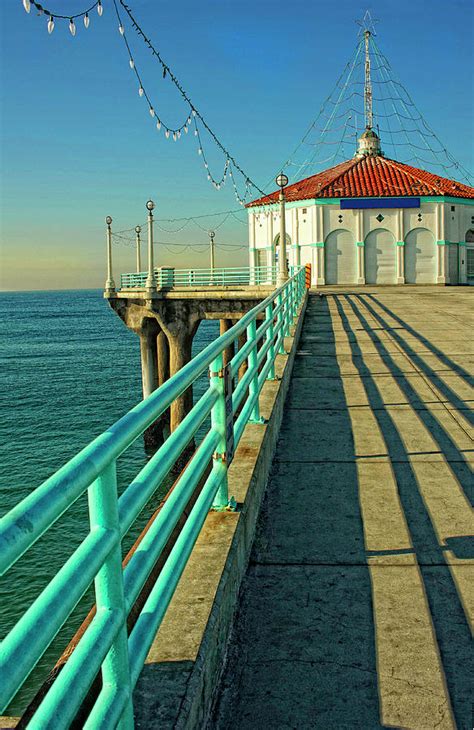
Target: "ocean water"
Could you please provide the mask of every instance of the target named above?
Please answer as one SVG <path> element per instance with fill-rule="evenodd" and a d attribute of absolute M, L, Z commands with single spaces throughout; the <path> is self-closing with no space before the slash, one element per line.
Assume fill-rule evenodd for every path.
<path fill-rule="evenodd" d="M 123 415 L 141 399 L 141 379 L 138 337 L 126 328 L 104 299 L 101 290 L 0 293 L 0 516 L 8 511 L 94 438 Z M 4 637 L 86 535 L 88 528 L 87 500 L 85 496 L 80 498 L 0 581 L 0 638 Z M 19 713 L 45 678 L 93 603 L 93 595 L 89 589 L 11 705 L 11 713 Z M 120 493 L 146 462 L 147 456 L 141 438 L 118 460 L 118 479 Z M 218 336 L 218 322 L 205 321 L 201 324 L 194 341 L 194 354 Z M 150 502 L 140 520 L 124 542 L 125 552 L 169 486 L 166 482 Z M 204 391 L 208 378 L 203 378 L 195 387 L 195 397 Z"/>

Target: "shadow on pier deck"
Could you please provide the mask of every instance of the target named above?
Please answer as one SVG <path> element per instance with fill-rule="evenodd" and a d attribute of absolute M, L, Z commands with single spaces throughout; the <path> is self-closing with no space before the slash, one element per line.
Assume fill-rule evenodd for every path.
<path fill-rule="evenodd" d="M 347 728 L 457 728 L 463 730 L 472 727 L 472 667 L 470 650 L 473 602 L 472 464 L 472 317 L 468 306 L 470 291 L 421 288 L 401 291 L 380 288 L 372 292 L 329 292 L 309 299 L 277 447 L 248 570 L 244 580 L 226 664 L 209 728 L 321 728 L 339 730 Z"/>

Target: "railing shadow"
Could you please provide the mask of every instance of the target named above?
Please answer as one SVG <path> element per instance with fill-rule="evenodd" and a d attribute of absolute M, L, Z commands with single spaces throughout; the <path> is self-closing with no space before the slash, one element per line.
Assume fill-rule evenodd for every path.
<path fill-rule="evenodd" d="M 401 326 L 404 329 L 426 346 L 442 363 L 462 378 L 470 385 L 474 385 L 474 380 L 473 375 L 454 362 L 442 351 L 438 348 L 429 340 L 411 326 L 380 301 L 374 294 L 364 294 L 362 298 L 367 307 L 369 306 L 365 299 L 370 299 L 375 303 L 391 317 L 397 321 Z M 435 374 L 418 355 L 417 360 L 421 360 L 420 365 L 429 376 L 432 377 L 431 373 Z M 402 338 L 399 338 L 403 347 L 410 351 L 410 358 L 414 351 L 410 347 Z M 437 387 L 443 392 L 453 392 L 443 383 L 444 389 L 440 386 Z M 373 316 L 380 316 L 371 309 Z M 438 382 L 441 379 L 435 378 Z"/>
<path fill-rule="evenodd" d="M 360 346 L 356 340 L 350 342 L 354 365 L 362 378 L 367 397 L 387 447 L 387 451 L 398 487 L 399 496 L 408 525 L 421 573 L 434 626 L 454 715 L 459 728 L 469 727 L 471 716 L 470 694 L 468 688 L 470 682 L 468 665 L 470 655 L 471 635 L 451 572 L 447 564 L 425 503 L 420 492 L 419 483 L 403 439 L 389 410 L 383 400 L 369 368 L 365 363 Z M 468 475 L 468 468 L 450 437 L 428 410 L 422 409 L 416 411 L 418 417 L 436 441 L 465 490 L 472 484 L 472 475 Z M 372 331 L 361 307 L 362 296 L 351 297 L 346 295 L 342 298 L 348 303 L 368 334 L 410 403 L 419 397 L 405 374 L 398 366 L 376 332 Z M 333 296 L 342 323 L 351 331 L 349 322 L 339 297 Z M 374 316 L 374 310 L 364 301 L 368 311 Z M 451 458 L 459 460 L 452 463 Z"/>
<path fill-rule="evenodd" d="M 365 551 L 352 427 L 336 356 L 336 342 L 327 300 L 312 295 L 309 300 L 281 430 L 265 499 L 260 515 L 249 568 L 241 591 L 239 611 L 232 637 L 216 712 L 208 728 L 250 730 L 256 728 L 351 728 L 363 730 L 381 730 L 371 586 Z M 321 347 L 303 334 L 312 326 L 325 332 L 324 353 L 333 355 L 334 367 L 330 377 L 313 377 L 311 364 Z M 329 398 L 333 404 L 332 410 L 327 408 Z M 330 392 L 324 392 L 330 379 Z"/>
<path fill-rule="evenodd" d="M 418 413 L 420 418 L 444 454 L 471 504 L 474 504 L 474 489 L 472 473 L 464 455 L 458 448 L 448 433 L 428 409 L 421 409 Z M 362 314 L 361 310 L 357 310 L 353 299 L 346 296 L 347 301 L 355 312 L 377 348 L 379 354 L 388 360 L 392 374 L 397 375 L 397 381 L 409 402 L 419 399 L 418 394 L 402 370 L 396 363 L 376 333 L 372 330 Z M 465 402 L 461 399 L 447 386 L 441 381 L 436 372 L 424 363 L 423 359 L 406 344 L 399 335 L 391 331 L 391 336 L 403 347 L 408 355 L 424 372 L 451 403 L 456 409 L 461 409 L 464 417 L 472 423 L 474 415 L 466 406 Z M 386 325 L 385 321 L 362 296 L 358 295 L 354 298 L 362 304 L 373 317 L 381 324 Z"/>

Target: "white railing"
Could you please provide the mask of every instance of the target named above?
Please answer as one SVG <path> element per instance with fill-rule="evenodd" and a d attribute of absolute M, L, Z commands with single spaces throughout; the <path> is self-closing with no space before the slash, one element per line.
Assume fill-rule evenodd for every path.
<path fill-rule="evenodd" d="M 261 266 L 259 267 L 219 268 L 211 269 L 178 269 L 161 267 L 154 270 L 157 289 L 162 289 L 186 287 L 232 286 L 271 285 L 276 283 L 276 267 Z M 145 289 L 148 272 L 140 272 L 138 273 L 126 273 L 121 275 L 121 289 Z"/>

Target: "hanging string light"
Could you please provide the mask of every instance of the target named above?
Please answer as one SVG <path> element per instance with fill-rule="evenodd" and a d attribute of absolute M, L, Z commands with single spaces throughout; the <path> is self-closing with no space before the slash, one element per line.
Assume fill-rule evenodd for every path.
<path fill-rule="evenodd" d="M 55 25 L 55 20 L 69 20 L 69 29 L 72 35 L 74 36 L 76 32 L 76 26 L 74 21 L 78 18 L 83 18 L 84 25 L 86 29 L 89 27 L 90 19 L 89 13 L 96 8 L 99 16 L 102 16 L 103 8 L 101 0 L 97 0 L 88 8 L 73 15 L 63 15 L 49 10 L 35 0 L 22 0 L 23 7 L 27 13 L 30 13 L 32 4 L 37 10 L 39 15 L 45 14 L 48 18 L 47 27 L 48 35 L 53 32 Z"/>
<path fill-rule="evenodd" d="M 216 146 L 220 149 L 224 156 L 225 160 L 224 166 L 225 172 L 220 180 L 213 177 L 211 173 L 209 179 L 216 189 L 220 189 L 227 175 L 228 169 L 232 163 L 235 172 L 236 171 L 241 175 L 244 181 L 247 193 L 249 189 L 253 188 L 262 194 L 264 194 L 260 187 L 247 175 L 217 136 L 206 121 L 203 116 L 196 108 L 189 96 L 181 85 L 177 78 L 163 59 L 160 53 L 145 34 L 135 19 L 130 8 L 123 0 L 119 0 L 120 4 L 127 14 L 131 22 L 133 27 L 162 67 L 163 74 L 163 78 L 168 77 L 177 89 L 191 110 L 191 115 L 195 118 L 195 122 L 199 121 Z M 116 0 L 113 0 L 119 22 L 122 26 Z M 179 138 L 178 131 L 183 131 L 185 125 L 181 125 L 179 128 L 170 132 L 176 132 L 176 138 Z M 127 41 L 127 48 L 131 60 L 133 58 Z M 195 135 L 199 136 L 196 123 Z M 238 198 L 239 202 L 243 199 L 239 194 Z M 123 36 L 125 40 L 125 32 Z M 189 123 L 185 126 L 189 127 Z"/>

